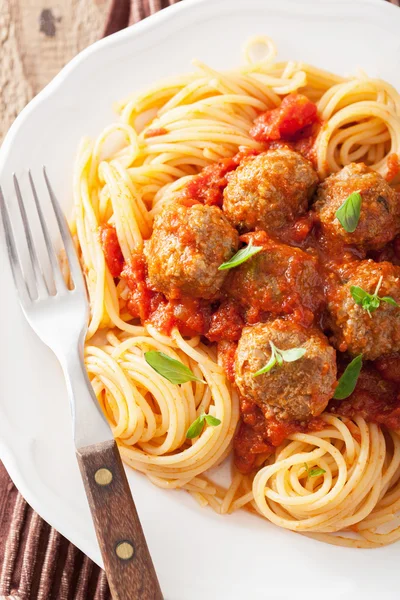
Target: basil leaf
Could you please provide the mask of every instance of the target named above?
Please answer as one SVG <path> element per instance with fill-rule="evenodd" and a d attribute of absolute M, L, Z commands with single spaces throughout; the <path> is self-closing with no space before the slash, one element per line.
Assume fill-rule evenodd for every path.
<path fill-rule="evenodd" d="M 298 360 L 303 357 L 306 352 L 306 348 L 294 348 L 287 350 L 283 350 L 279 349 L 279 353 L 282 357 L 285 362 L 293 362 Z"/>
<path fill-rule="evenodd" d="M 380 300 L 394 306 L 399 307 L 399 305 L 393 298 L 389 296 L 384 296 L 386 297 L 380 297 Z"/>
<path fill-rule="evenodd" d="M 358 286 L 350 286 L 350 292 L 355 302 L 367 311 L 369 315 L 377 309 L 382 301 L 394 306 L 399 307 L 398 303 L 390 296 L 380 297 L 378 296 L 378 292 L 382 282 L 383 277 L 381 277 L 375 290 L 374 294 L 370 294 Z"/>
<path fill-rule="evenodd" d="M 272 353 L 270 358 L 267 364 L 263 367 L 253 374 L 253 377 L 256 377 L 262 374 L 267 373 L 272 370 L 272 368 L 276 365 L 277 359 L 277 357 L 274 350 L 272 348 Z"/>
<path fill-rule="evenodd" d="M 311 477 L 315 477 L 322 474 L 326 473 L 326 470 L 323 469 L 319 467 L 311 469 L 308 472 L 308 476 Z"/>
<path fill-rule="evenodd" d="M 360 287 L 358 286 L 351 286 L 350 288 L 350 292 L 356 304 L 361 305 L 365 297 L 372 296 Z"/>
<path fill-rule="evenodd" d="M 358 192 L 352 192 L 339 208 L 336 212 L 335 215 L 345 230 L 350 233 L 354 232 L 358 224 L 360 216 L 362 200 L 362 195 Z"/>
<path fill-rule="evenodd" d="M 211 415 L 207 414 L 206 416 L 205 414 L 205 420 L 208 425 L 215 427 L 221 424 L 221 420 Z"/>
<path fill-rule="evenodd" d="M 202 413 L 189 427 L 186 434 L 186 438 L 191 439 L 198 437 L 201 433 L 204 427 L 204 420 L 209 425 L 215 427 L 221 424 L 221 420 L 213 416 L 208 414 Z"/>
<path fill-rule="evenodd" d="M 313 477 L 326 473 L 326 470 L 323 469 L 319 467 L 316 467 L 311 469 L 309 468 L 307 463 L 304 463 L 304 466 L 306 470 L 308 478 L 309 477 Z"/>
<path fill-rule="evenodd" d="M 245 262 L 253 256 L 258 253 L 263 249 L 261 246 L 253 246 L 251 239 L 250 243 L 245 247 L 241 249 L 228 261 L 221 264 L 218 268 L 218 270 L 223 270 L 230 269 L 236 267 Z"/>
<path fill-rule="evenodd" d="M 201 433 L 203 429 L 204 425 L 204 419 L 205 415 L 203 412 L 190 426 L 187 431 L 186 436 L 187 439 L 192 439 L 198 437 Z"/>
<path fill-rule="evenodd" d="M 367 296 L 364 298 L 361 304 L 362 308 L 363 308 L 369 312 L 372 312 L 379 308 L 380 304 L 380 300 L 376 295 L 375 297 L 374 295 L 369 297 Z"/>
<path fill-rule="evenodd" d="M 252 375 L 254 377 L 269 372 L 275 365 L 279 366 L 279 367 L 283 365 L 283 362 L 293 362 L 301 358 L 305 353 L 307 349 L 301 348 L 294 348 L 286 350 L 282 350 L 276 347 L 274 343 L 270 341 L 271 352 L 271 356 L 267 364 L 262 368 Z"/>
<path fill-rule="evenodd" d="M 346 398 L 350 396 L 353 392 L 356 386 L 357 381 L 362 367 L 362 354 L 360 354 L 351 361 L 347 366 L 344 372 L 340 378 L 333 397 L 335 399 L 341 400 Z"/>
<path fill-rule="evenodd" d="M 163 352 L 155 351 L 149 351 L 144 354 L 146 362 L 159 374 L 174 384 L 181 384 L 190 381 L 194 381 L 202 383 L 206 383 L 206 382 L 196 377 L 192 371 L 181 362 L 170 357 Z"/>

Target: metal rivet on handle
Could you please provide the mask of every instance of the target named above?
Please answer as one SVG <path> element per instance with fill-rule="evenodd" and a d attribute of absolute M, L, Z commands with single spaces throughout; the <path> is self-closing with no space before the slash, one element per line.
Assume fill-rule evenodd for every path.
<path fill-rule="evenodd" d="M 133 557 L 134 553 L 134 548 L 131 542 L 127 541 L 122 541 L 117 544 L 115 551 L 117 556 L 122 560 L 129 560 Z"/>
<path fill-rule="evenodd" d="M 109 469 L 105 468 L 101 468 L 96 471 L 96 472 L 94 476 L 95 480 L 98 485 L 105 486 L 109 485 L 112 482 L 113 476 L 112 472 Z"/>

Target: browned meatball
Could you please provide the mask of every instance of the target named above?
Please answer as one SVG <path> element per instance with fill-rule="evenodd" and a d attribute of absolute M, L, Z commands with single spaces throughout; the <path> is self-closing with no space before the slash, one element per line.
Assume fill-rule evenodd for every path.
<path fill-rule="evenodd" d="M 329 177 L 319 186 L 315 206 L 315 210 L 319 217 L 324 234 L 331 237 L 336 235 L 347 244 L 358 246 L 366 250 L 375 250 L 381 248 L 395 237 L 400 232 L 400 222 L 399 201 L 396 193 L 389 185 L 380 174 L 374 171 L 362 163 L 358 164 L 352 163 Z M 354 192 L 360 192 L 362 199 L 361 210 L 358 224 L 354 232 L 347 232 L 336 217 L 335 213 L 347 198 Z"/>
<path fill-rule="evenodd" d="M 316 187 L 318 180 L 317 176 L 310 162 L 297 153 L 286 147 L 270 150 L 244 162 L 229 177 L 229 181 L 224 191 L 223 209 L 232 224 L 240 230 L 246 232 L 256 229 L 262 229 L 268 232 L 272 232 L 291 222 L 299 215 L 304 214 L 307 209 L 309 201 Z"/>
<path fill-rule="evenodd" d="M 351 286 L 357 286 L 369 293 L 373 294 L 382 276 L 382 282 L 378 293 L 379 297 L 390 296 L 400 304 L 400 267 L 395 266 L 388 262 L 375 263 L 372 259 L 349 264 L 346 271 L 347 280 L 344 284 L 330 291 L 328 307 L 330 317 L 330 326 L 333 332 L 332 342 L 337 349 L 343 352 L 348 351 L 354 355 L 362 354 L 365 359 L 374 360 L 380 356 L 400 350 L 400 308 L 382 301 L 377 309 L 369 314 L 363 307 L 355 303 L 350 290 Z"/>
<path fill-rule="evenodd" d="M 336 353 L 322 333 L 315 329 L 306 329 L 295 323 L 281 319 L 245 328 L 239 341 L 235 359 L 235 382 L 243 396 L 252 400 L 262 408 L 265 414 L 283 420 L 302 420 L 318 415 L 322 412 L 333 395 L 336 383 Z M 282 366 L 275 366 L 270 372 L 254 377 L 255 373 L 267 364 L 271 356 L 270 340 L 278 349 L 287 350 L 294 348 L 305 348 L 306 352 L 303 357 L 294 362 L 283 362 Z"/>
<path fill-rule="evenodd" d="M 312 322 L 314 313 L 321 307 L 324 301 L 322 282 L 317 268 L 318 262 L 315 258 L 298 248 L 291 247 L 273 240 L 264 232 L 259 232 L 243 236 L 248 243 L 252 238 L 254 246 L 261 246 L 263 250 L 236 268 L 232 269 L 224 287 L 230 297 L 234 298 L 243 306 L 250 309 L 247 320 L 253 322 L 261 320 L 261 313 L 268 312 L 275 314 L 288 314 L 296 312 L 306 324 Z"/>
<path fill-rule="evenodd" d="M 155 289 L 163 293 L 170 299 L 179 298 L 185 295 L 199 298 L 210 299 L 217 297 L 227 272 L 217 270 L 220 265 L 231 258 L 238 248 L 238 235 L 218 207 L 198 204 L 189 207 L 177 204 L 168 204 L 155 220 L 152 236 L 145 246 L 150 284 Z"/>

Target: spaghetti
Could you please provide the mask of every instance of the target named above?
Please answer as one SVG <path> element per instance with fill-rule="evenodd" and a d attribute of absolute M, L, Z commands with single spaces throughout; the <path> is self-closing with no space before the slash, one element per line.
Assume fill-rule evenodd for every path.
<path fill-rule="evenodd" d="M 133 321 L 128 307 L 129 285 L 124 278 L 114 278 L 108 267 L 99 235 L 99 228 L 110 224 L 115 230 L 123 262 L 128 263 L 132 255 L 141 253 L 153 230 L 153 221 L 167 203 L 173 203 L 202 168 L 233 156 L 244 147 L 251 152 L 260 152 L 265 147 L 248 133 L 259 114 L 279 106 L 284 96 L 297 91 L 316 103 L 322 124 L 313 146 L 315 167 L 321 179 L 354 161 L 362 161 L 388 179 L 394 177 L 393 156 L 400 155 L 400 96 L 389 83 L 360 74 L 349 79 L 337 76 L 298 61 L 277 62 L 275 46 L 269 38 L 254 37 L 245 47 L 245 66 L 221 73 L 196 60 L 194 73 L 172 77 L 115 105 L 121 121 L 106 128 L 95 141 L 84 139 L 79 148 L 74 173 L 74 218 L 70 226 L 78 246 L 90 296 L 91 313 L 85 355 L 86 365 L 96 396 L 112 427 L 124 461 L 160 487 L 186 489 L 203 505 L 209 505 L 222 514 L 244 507 L 278 525 L 335 544 L 357 547 L 375 547 L 400 539 L 400 526 L 386 533 L 376 529 L 393 521 L 393 515 L 400 507 L 400 436 L 360 417 L 347 419 L 323 413 L 324 429 L 308 433 L 292 433 L 260 467 L 255 476 L 234 472 L 228 491 L 210 480 L 206 474 L 228 456 L 239 419 L 239 400 L 234 386 L 229 382 L 218 360 L 216 346 L 202 341 L 200 336 L 183 336 L 175 326 L 169 336 L 161 333 L 150 323 Z M 157 350 L 181 362 L 207 385 L 195 381 L 176 386 L 154 371 L 145 360 L 146 351 Z M 206 427 L 194 441 L 185 438 L 189 425 L 205 411 L 221 421 L 220 427 Z M 308 469 L 319 468 L 324 472 L 310 479 Z M 253 56 L 260 45 L 265 51 L 260 61 Z"/>

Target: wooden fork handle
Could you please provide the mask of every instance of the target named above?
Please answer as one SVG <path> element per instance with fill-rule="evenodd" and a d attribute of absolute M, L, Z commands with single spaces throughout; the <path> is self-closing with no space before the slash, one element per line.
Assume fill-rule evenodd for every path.
<path fill-rule="evenodd" d="M 114 600 L 162 600 L 163 598 L 157 577 L 129 487 L 116 442 L 112 440 L 90 446 L 77 450 L 77 456 L 89 503 L 109 585 Z"/>

